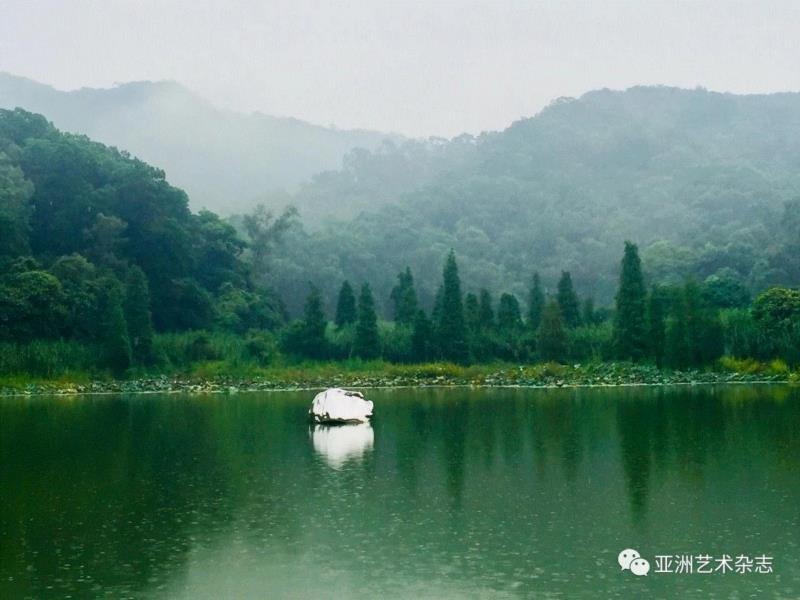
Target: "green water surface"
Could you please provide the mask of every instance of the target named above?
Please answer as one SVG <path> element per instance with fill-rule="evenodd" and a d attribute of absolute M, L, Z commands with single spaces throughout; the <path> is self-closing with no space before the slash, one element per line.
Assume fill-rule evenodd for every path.
<path fill-rule="evenodd" d="M 0 403 L 0 598 L 151 598 L 156 599 L 345 598 L 800 598 L 800 390 L 782 386 L 544 390 L 397 389 L 367 391 L 376 406 L 373 426 L 311 429 L 304 417 L 313 394 L 284 392 L 205 396 L 159 395 L 3 399 Z M 770 558 L 772 573 L 655 573 L 655 555 L 709 555 L 715 559 L 726 555 Z M 616 556 L 625 548 L 634 548 L 651 563 L 650 575 L 638 577 L 620 569 Z"/>

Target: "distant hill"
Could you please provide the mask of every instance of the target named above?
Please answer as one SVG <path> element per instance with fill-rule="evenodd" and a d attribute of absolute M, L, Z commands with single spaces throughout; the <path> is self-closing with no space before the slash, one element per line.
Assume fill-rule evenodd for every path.
<path fill-rule="evenodd" d="M 408 264 L 417 275 L 423 298 L 431 300 L 440 276 L 442 260 L 450 246 L 456 250 L 467 290 L 485 286 L 494 292 L 511 291 L 523 297 L 532 271 L 538 270 L 551 289 L 562 269 L 571 271 L 579 291 L 605 304 L 612 302 L 624 239 L 640 244 L 650 281 L 678 280 L 689 275 L 702 279 L 712 276 L 735 277 L 755 292 L 771 283 L 800 284 L 800 257 L 790 248 L 800 248 L 800 207 L 790 202 L 800 197 L 800 94 L 738 95 L 662 87 L 636 87 L 625 91 L 597 90 L 581 97 L 557 100 L 537 115 L 514 123 L 504 131 L 437 141 L 414 141 L 373 152 L 352 152 L 343 169 L 317 176 L 291 198 L 304 214 L 327 213 L 334 206 L 360 206 L 363 213 L 352 221 L 310 233 L 297 232 L 276 272 L 280 290 L 296 289 L 295 297 L 287 297 L 290 307 L 298 307 L 307 279 L 326 283 L 331 298 L 341 278 L 372 281 L 380 299 L 386 299 L 396 273 Z"/>
<path fill-rule="evenodd" d="M 0 108 L 21 108 L 44 115 L 60 129 L 87 135 L 93 139 L 129 152 L 139 158 L 164 169 L 171 182 L 187 191 L 193 208 L 207 208 L 225 214 L 249 210 L 256 200 L 277 190 L 292 189 L 318 172 L 341 168 L 343 156 L 354 148 L 376 149 L 386 142 L 402 142 L 401 136 L 361 130 L 339 130 L 319 126 L 291 118 L 280 118 L 256 113 L 247 115 L 220 109 L 175 82 L 133 82 L 106 89 L 84 89 L 66 92 L 14 75 L 0 73 Z"/>

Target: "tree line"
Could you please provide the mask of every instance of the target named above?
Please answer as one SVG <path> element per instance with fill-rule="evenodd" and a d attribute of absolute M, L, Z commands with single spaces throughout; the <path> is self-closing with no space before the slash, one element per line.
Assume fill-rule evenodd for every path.
<path fill-rule="evenodd" d="M 766 360 L 778 358 L 795 365 L 800 359 L 797 348 L 800 341 L 800 291 L 776 286 L 759 295 L 751 304 L 747 289 L 729 280 L 712 280 L 700 284 L 689 278 L 682 285 L 653 285 L 647 288 L 637 245 L 626 241 L 613 309 L 596 309 L 592 298 L 579 299 L 568 271 L 563 271 L 552 294 L 546 293 L 538 272 L 532 275 L 525 309 L 514 294 L 502 293 L 496 305 L 489 290 L 463 293 L 455 253 L 449 251 L 431 312 L 420 308 L 410 267 L 399 273 L 390 295 L 394 322 L 379 324 L 371 285 L 363 283 L 357 296 L 350 281 L 344 281 L 337 296 L 334 321 L 328 324 L 319 288 L 313 287 L 306 301 L 303 317 L 291 323 L 280 339 L 281 349 L 287 354 L 310 359 L 382 358 L 401 362 L 451 361 L 458 363 L 505 361 L 556 361 L 619 360 L 648 363 L 675 369 L 701 368 L 712 364 L 725 354 Z"/>

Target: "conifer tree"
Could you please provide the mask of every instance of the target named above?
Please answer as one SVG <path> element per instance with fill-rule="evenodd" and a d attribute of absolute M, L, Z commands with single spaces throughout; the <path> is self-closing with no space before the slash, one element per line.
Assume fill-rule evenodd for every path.
<path fill-rule="evenodd" d="M 123 296 L 120 283 L 115 277 L 109 276 L 100 280 L 98 294 L 98 308 L 99 326 L 98 330 L 103 347 L 103 357 L 106 364 L 114 373 L 119 374 L 125 371 L 131 365 L 131 347 L 123 307 Z"/>
<path fill-rule="evenodd" d="M 637 361 L 646 356 L 648 347 L 646 315 L 646 294 L 637 245 L 626 241 L 621 267 L 619 286 L 615 300 L 616 308 L 613 327 L 613 340 L 615 351 L 618 357 L 622 359 Z"/>
<path fill-rule="evenodd" d="M 325 335 L 327 323 L 323 309 L 321 296 L 318 288 L 312 285 L 304 307 L 304 315 L 301 326 L 299 344 L 301 353 L 305 356 L 310 358 L 321 359 L 327 357 L 327 341 Z"/>
<path fill-rule="evenodd" d="M 405 271 L 398 274 L 397 278 L 398 282 L 391 292 L 390 298 L 394 305 L 394 318 L 396 323 L 406 325 L 411 325 L 416 317 L 417 307 L 418 303 L 412 275 L 410 268 L 406 267 Z"/>
<path fill-rule="evenodd" d="M 485 289 L 480 289 L 479 310 L 479 321 L 480 327 L 486 330 L 494 329 L 495 325 L 495 317 L 492 305 L 492 300 L 490 292 Z"/>
<path fill-rule="evenodd" d="M 563 328 L 563 321 L 560 306 L 557 300 L 551 298 L 545 305 L 542 315 L 540 325 L 538 331 L 538 348 L 540 356 L 543 360 L 552 361 L 563 361 L 566 357 L 567 343 L 566 334 Z"/>
<path fill-rule="evenodd" d="M 368 283 L 363 283 L 358 300 L 358 316 L 356 326 L 355 337 L 353 347 L 353 354 L 358 357 L 365 359 L 371 359 L 379 357 L 381 352 L 374 301 L 372 293 Z"/>
<path fill-rule="evenodd" d="M 557 288 L 557 299 L 564 324 L 568 327 L 574 327 L 580 324 L 580 306 L 579 301 L 574 289 L 570 273 L 567 271 L 563 271 L 559 280 Z"/>
<path fill-rule="evenodd" d="M 146 365 L 152 363 L 154 356 L 153 343 L 154 333 L 150 308 L 150 296 L 147 278 L 143 271 L 137 266 L 133 266 L 128 271 L 125 293 L 124 312 L 133 361 L 139 364 Z"/>
<path fill-rule="evenodd" d="M 345 280 L 342 284 L 338 296 L 335 320 L 336 326 L 340 328 L 344 326 L 355 322 L 357 317 L 356 301 L 353 290 L 349 281 Z"/>
<path fill-rule="evenodd" d="M 451 250 L 446 261 L 443 273 L 443 280 L 441 302 L 441 309 L 437 326 L 437 345 L 442 354 L 443 358 L 456 362 L 465 362 L 468 357 L 468 349 L 466 341 L 466 331 L 460 281 L 455 253 Z"/>
<path fill-rule="evenodd" d="M 541 321 L 542 312 L 545 304 L 545 297 L 541 285 L 539 274 L 535 272 L 532 279 L 532 284 L 529 292 L 528 307 L 528 325 L 531 330 L 536 331 Z"/>
<path fill-rule="evenodd" d="M 500 296 L 497 315 L 498 319 L 498 327 L 501 331 L 508 332 L 519 330 L 522 325 L 521 313 L 519 303 L 516 297 L 513 294 L 505 293 Z"/>

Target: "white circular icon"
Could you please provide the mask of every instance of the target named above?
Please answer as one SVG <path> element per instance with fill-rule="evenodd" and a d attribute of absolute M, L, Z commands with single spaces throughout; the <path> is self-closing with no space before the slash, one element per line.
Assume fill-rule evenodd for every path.
<path fill-rule="evenodd" d="M 622 570 L 626 570 L 630 568 L 632 562 L 636 559 L 640 558 L 640 554 L 636 550 L 630 549 L 624 549 L 618 556 L 618 562 Z"/>
<path fill-rule="evenodd" d="M 642 558 L 635 558 L 630 564 L 630 569 L 633 574 L 637 576 L 646 576 L 649 572 L 650 568 L 650 564 L 646 559 Z"/>

